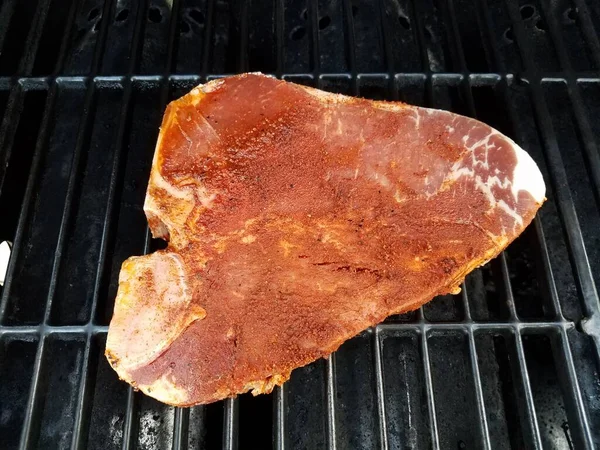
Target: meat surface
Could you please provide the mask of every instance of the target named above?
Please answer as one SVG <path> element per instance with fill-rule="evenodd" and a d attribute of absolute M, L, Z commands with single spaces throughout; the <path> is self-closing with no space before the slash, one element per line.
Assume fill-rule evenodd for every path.
<path fill-rule="evenodd" d="M 106 356 L 120 378 L 160 401 L 178 406 L 212 402 L 251 390 L 254 394 L 268 392 L 288 379 L 292 370 L 334 352 L 344 341 L 391 315 L 414 310 L 437 295 L 457 292 L 466 274 L 494 257 L 525 229 L 546 197 L 543 179 L 533 160 L 509 138 L 479 121 L 444 111 L 336 95 L 257 74 L 245 74 L 203 84 L 167 107 L 157 144 L 144 207 L 153 236 L 169 241 L 167 249 L 123 262 L 114 312 L 108 334 Z"/>

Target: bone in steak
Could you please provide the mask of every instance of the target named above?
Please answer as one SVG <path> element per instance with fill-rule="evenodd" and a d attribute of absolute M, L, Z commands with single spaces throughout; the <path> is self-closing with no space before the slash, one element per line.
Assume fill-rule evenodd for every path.
<path fill-rule="evenodd" d="M 438 294 L 456 293 L 466 274 L 494 257 L 524 230 L 544 201 L 545 187 L 540 171 L 529 155 L 507 137 L 479 121 L 444 111 L 331 94 L 257 74 L 245 74 L 203 84 L 167 107 L 157 144 L 144 209 L 154 236 L 169 241 L 167 249 L 123 262 L 114 313 L 109 329 L 106 354 L 120 378 L 158 400 L 174 405 L 207 403 L 249 391 L 265 394 L 288 379 L 292 370 L 332 353 L 346 340 L 390 315 L 414 310 Z"/>

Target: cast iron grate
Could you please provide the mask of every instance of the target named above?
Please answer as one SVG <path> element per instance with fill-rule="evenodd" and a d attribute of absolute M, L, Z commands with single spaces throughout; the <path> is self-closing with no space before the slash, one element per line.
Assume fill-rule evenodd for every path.
<path fill-rule="evenodd" d="M 309 448 L 600 448 L 600 316 L 596 286 L 600 280 L 600 127 L 600 42 L 598 36 L 600 5 L 582 0 L 273 0 L 269 2 L 246 0 L 6 0 L 0 3 L 0 240 L 14 243 L 7 276 L 0 295 L 0 448 Z M 548 201 L 530 228 L 502 256 L 468 277 L 461 295 L 442 297 L 413 313 L 395 317 L 349 341 L 334 356 L 295 371 L 290 382 L 269 396 L 243 397 L 204 407 L 173 409 L 141 395 L 119 382 L 102 355 L 121 261 L 129 255 L 151 251 L 161 245 L 150 238 L 141 208 L 160 117 L 167 102 L 207 79 L 253 69 L 328 90 L 373 98 L 397 99 L 477 116 L 515 138 L 539 163 L 548 184 Z"/>

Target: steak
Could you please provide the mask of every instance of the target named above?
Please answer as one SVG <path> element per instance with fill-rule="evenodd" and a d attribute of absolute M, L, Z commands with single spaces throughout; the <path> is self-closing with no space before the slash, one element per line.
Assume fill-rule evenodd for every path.
<path fill-rule="evenodd" d="M 168 105 L 158 138 L 144 208 L 153 236 L 168 241 L 167 249 L 123 262 L 113 317 L 108 332 L 106 356 L 120 378 L 162 402 L 181 406 L 212 402 L 246 392 L 266 393 L 287 380 L 292 370 L 330 354 L 349 338 L 392 315 L 416 309 L 439 294 L 458 293 L 466 274 L 496 256 L 529 225 L 545 198 L 545 184 L 533 159 L 509 138 L 477 120 L 444 111 L 332 94 L 255 73 L 211 81 Z"/>

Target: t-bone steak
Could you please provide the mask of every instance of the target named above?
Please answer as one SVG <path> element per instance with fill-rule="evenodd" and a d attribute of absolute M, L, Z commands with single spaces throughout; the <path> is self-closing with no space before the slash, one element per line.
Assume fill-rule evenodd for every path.
<path fill-rule="evenodd" d="M 332 94 L 258 74 L 246 74 L 207 82 L 167 106 L 155 151 L 144 208 L 153 236 L 168 241 L 167 249 L 124 261 L 114 311 L 108 334 L 106 356 L 120 378 L 162 402 L 181 406 L 212 402 L 246 392 L 266 393 L 287 380 L 292 370 L 333 353 L 346 340 L 391 315 L 414 310 L 438 294 L 457 293 L 466 274 L 495 257 L 523 231 L 545 199 L 545 186 L 539 169 L 528 154 L 507 137 L 479 121 L 445 111 Z"/>

